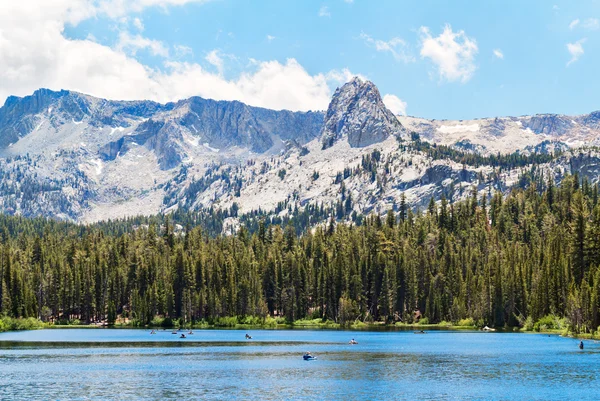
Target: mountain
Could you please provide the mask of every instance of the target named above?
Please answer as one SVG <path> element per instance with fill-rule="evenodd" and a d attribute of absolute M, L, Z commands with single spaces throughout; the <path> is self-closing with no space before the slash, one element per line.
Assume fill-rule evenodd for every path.
<path fill-rule="evenodd" d="M 335 141 L 346 138 L 351 147 L 362 147 L 383 141 L 392 135 L 399 134 L 403 131 L 402 126 L 392 112 L 387 109 L 382 100 L 379 91 L 371 81 L 363 81 L 356 76 L 349 82 L 335 91 L 327 111 L 321 135 L 322 137 L 323 148 L 331 147 Z"/>
<path fill-rule="evenodd" d="M 451 121 L 447 120 L 430 120 L 406 116 L 398 116 L 399 120 L 407 129 L 418 133 L 425 139 L 433 143 L 447 145 L 470 146 L 482 153 L 509 153 L 522 150 L 528 147 L 534 147 L 544 142 L 561 143 L 570 148 L 575 148 L 583 146 L 600 146 L 600 112 L 594 112 L 589 114 L 574 116 L 570 116 L 554 114 L 543 114 L 531 116 L 511 117 L 499 117 L 470 120 Z"/>
<path fill-rule="evenodd" d="M 178 211 L 222 211 L 225 226 L 231 228 L 265 218 L 275 221 L 294 220 L 305 227 L 321 223 L 330 218 L 359 222 L 366 214 L 397 210 L 403 201 L 413 210 L 426 208 L 431 198 L 454 201 L 468 197 L 474 190 L 488 194 L 534 183 L 539 187 L 552 180 L 558 183 L 566 174 L 577 172 L 596 183 L 600 174 L 600 156 L 594 146 L 600 142 L 600 112 L 578 116 L 546 115 L 489 118 L 465 121 L 432 120 L 394 115 L 386 108 L 375 84 L 356 78 L 336 90 L 327 111 L 297 112 L 268 110 L 233 101 L 217 101 L 195 97 L 165 104 L 148 101 L 117 101 L 101 99 L 75 92 L 41 89 L 26 97 L 9 97 L 0 109 L 0 210 L 8 214 L 49 217 L 80 222 L 88 222 L 134 215 Z"/>

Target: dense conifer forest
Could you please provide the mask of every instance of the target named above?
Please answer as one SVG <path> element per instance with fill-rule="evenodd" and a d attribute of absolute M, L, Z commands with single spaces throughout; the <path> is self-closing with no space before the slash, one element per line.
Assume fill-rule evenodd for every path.
<path fill-rule="evenodd" d="M 466 200 L 451 204 L 444 199 L 421 212 L 411 211 L 403 201 L 395 212 L 365 217 L 360 224 L 336 223 L 333 213 L 329 221 L 298 236 L 292 221 L 283 227 L 259 222 L 251 231 L 243 226 L 234 236 L 215 235 L 218 218 L 187 218 L 199 224 L 176 228 L 172 218 L 138 219 L 84 226 L 47 220 L 0 216 L 0 312 L 7 317 L 31 317 L 54 322 L 105 322 L 109 324 L 126 318 L 133 324 L 146 325 L 160 318 L 187 324 L 230 318 L 259 320 L 268 316 L 288 320 L 323 318 L 343 324 L 358 322 L 412 323 L 419 318 L 433 323 L 468 319 L 480 325 L 519 327 L 552 315 L 562 318 L 577 332 L 595 332 L 600 324 L 600 209 L 597 186 L 570 175 L 557 188 L 549 181 L 541 191 L 534 183 L 528 189 L 516 189 L 505 198 L 499 193 L 478 197 L 476 191 Z"/>

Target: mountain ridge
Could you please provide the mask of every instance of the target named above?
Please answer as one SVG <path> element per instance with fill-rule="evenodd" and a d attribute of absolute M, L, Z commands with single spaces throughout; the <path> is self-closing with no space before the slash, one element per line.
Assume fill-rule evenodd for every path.
<path fill-rule="evenodd" d="M 375 84 L 356 78 L 337 89 L 326 112 L 298 112 L 269 110 L 234 101 L 218 101 L 194 97 L 164 104 L 150 101 L 112 101 L 69 91 L 38 90 L 28 97 L 9 97 L 0 111 L 0 209 L 6 213 L 87 222 L 134 215 L 203 210 L 235 210 L 226 223 L 233 228 L 250 217 L 275 219 L 290 218 L 318 207 L 321 220 L 329 212 L 339 220 L 358 221 L 367 214 L 396 210 L 402 198 L 413 209 L 424 208 L 432 198 L 453 201 L 465 198 L 473 188 L 480 192 L 500 191 L 506 193 L 516 186 L 551 179 L 558 182 L 566 175 L 580 170 L 594 183 L 598 180 L 600 160 L 596 151 L 589 150 L 600 140 L 600 112 L 579 116 L 546 115 L 465 120 L 430 120 L 392 114 L 386 107 Z"/>

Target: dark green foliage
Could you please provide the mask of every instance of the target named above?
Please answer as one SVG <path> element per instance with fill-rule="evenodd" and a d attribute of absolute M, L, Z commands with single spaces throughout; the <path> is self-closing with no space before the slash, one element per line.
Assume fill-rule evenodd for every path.
<path fill-rule="evenodd" d="M 416 309 L 430 322 L 469 320 L 491 326 L 516 325 L 553 315 L 555 321 L 566 318 L 574 331 L 594 331 L 600 324 L 600 207 L 595 199 L 595 186 L 578 182 L 577 177 L 566 177 L 560 186 L 548 185 L 546 191 L 516 189 L 505 199 L 499 192 L 486 199 L 473 192 L 466 200 L 450 204 L 444 197 L 438 204 L 432 201 L 424 214 L 413 214 L 402 197 L 397 213 L 390 210 L 386 216 L 353 216 L 362 225 L 348 225 L 338 222 L 351 211 L 351 196 L 340 182 L 340 200 L 332 210 L 308 204 L 302 211 L 294 210 L 290 219 L 273 222 L 256 215 L 233 236 L 212 235 L 202 224 L 219 220 L 184 214 L 133 219 L 83 226 L 40 219 L 0 216 L 0 313 L 12 318 L 40 318 L 46 321 L 116 322 L 125 317 L 137 324 L 185 324 L 200 320 L 226 326 L 243 321 L 260 321 L 268 315 L 287 320 L 323 318 L 346 324 L 356 321 L 413 322 Z M 299 236 L 305 226 L 328 222 Z M 364 159 L 367 166 L 378 161 L 376 153 Z M 542 320 L 538 328 L 549 327 L 550 323 Z M 237 214 L 237 208 L 227 212 L 228 216 Z"/>

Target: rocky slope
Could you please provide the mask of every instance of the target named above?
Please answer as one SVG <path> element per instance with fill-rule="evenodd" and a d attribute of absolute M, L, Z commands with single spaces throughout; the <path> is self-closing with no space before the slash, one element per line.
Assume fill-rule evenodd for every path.
<path fill-rule="evenodd" d="M 514 185 L 527 185 L 534 173 L 559 180 L 566 174 L 577 171 L 597 182 L 600 173 L 600 154 L 590 146 L 600 141 L 600 113 L 572 117 L 557 115 L 494 118 L 466 121 L 441 121 L 395 116 L 386 108 L 374 84 L 356 78 L 337 89 L 326 112 L 295 113 L 251 107 L 239 102 L 214 101 L 196 97 L 166 104 L 144 101 L 126 102 L 110 101 L 68 91 L 56 92 L 42 89 L 25 98 L 9 97 L 0 111 L 0 209 L 6 213 L 33 216 L 39 215 L 84 222 L 182 209 L 186 210 L 219 209 L 237 211 L 229 223 L 234 228 L 243 217 L 258 214 L 279 218 L 316 206 L 322 214 L 330 210 L 340 219 L 357 219 L 369 213 L 397 209 L 403 196 L 413 209 L 425 207 L 431 197 L 456 200 L 469 195 L 474 187 L 483 194 L 496 190 L 509 191 Z M 551 154 L 558 150 L 564 153 L 553 157 L 533 158 L 519 164 L 503 164 L 484 155 L 518 151 L 523 154 Z M 434 144 L 449 144 L 457 153 L 441 155 L 435 152 Z M 482 156 L 470 164 L 464 162 L 464 153 Z"/>
<path fill-rule="evenodd" d="M 510 153 L 528 148 L 533 148 L 545 142 L 552 142 L 572 148 L 600 145 L 600 112 L 593 112 L 589 114 L 574 116 L 569 116 L 554 114 L 543 114 L 531 116 L 511 117 L 501 117 L 454 121 L 446 120 L 430 120 L 406 116 L 398 116 L 399 120 L 407 129 L 418 133 L 425 139 L 433 143 L 448 145 L 454 145 L 484 153 Z"/>
<path fill-rule="evenodd" d="M 342 87 L 336 90 L 327 111 L 321 135 L 324 149 L 329 147 L 342 138 L 346 138 L 351 147 L 362 147 L 386 140 L 389 136 L 403 132 L 402 126 L 392 112 L 385 107 L 378 90 L 372 82 L 363 81 L 359 78 L 354 78 Z"/>

